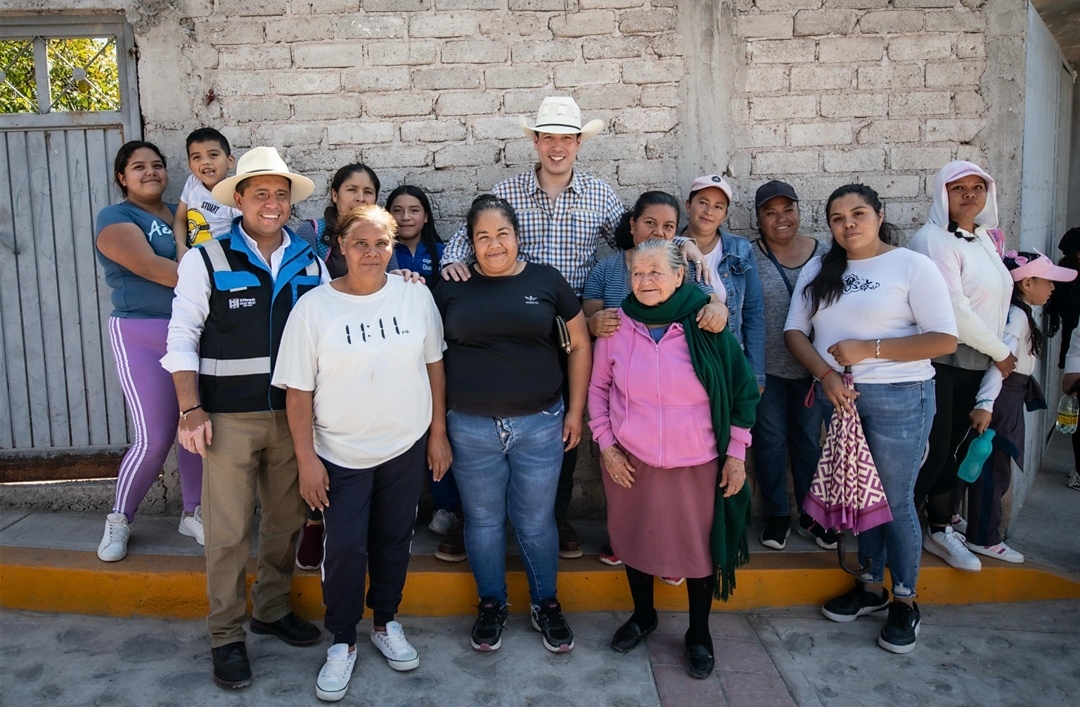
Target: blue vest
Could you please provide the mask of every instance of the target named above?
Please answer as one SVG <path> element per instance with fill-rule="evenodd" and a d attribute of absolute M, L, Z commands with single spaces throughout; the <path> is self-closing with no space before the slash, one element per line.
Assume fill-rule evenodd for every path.
<path fill-rule="evenodd" d="M 285 391 L 269 385 L 285 323 L 298 298 L 321 283 L 322 263 L 307 244 L 290 232 L 290 244 L 285 251 L 276 281 L 258 256 L 251 251 L 239 230 L 238 220 L 228 235 L 200 244 L 198 248 L 210 275 L 209 311 L 200 342 L 199 390 L 202 406 L 207 412 L 220 413 L 252 412 L 285 409 Z"/>

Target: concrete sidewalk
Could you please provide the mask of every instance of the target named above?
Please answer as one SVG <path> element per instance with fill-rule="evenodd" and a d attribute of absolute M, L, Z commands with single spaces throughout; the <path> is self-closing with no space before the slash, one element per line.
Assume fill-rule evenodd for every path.
<path fill-rule="evenodd" d="M 394 706 L 539 705 L 683 706 L 690 705 L 786 706 L 1009 705 L 1075 705 L 1080 673 L 1080 601 L 925 607 L 918 648 L 904 657 L 887 653 L 875 645 L 884 614 L 841 625 L 825 620 L 814 606 L 712 616 L 718 670 L 707 680 L 693 680 L 684 673 L 681 648 L 686 614 L 661 614 L 661 628 L 629 655 L 617 654 L 607 646 L 612 632 L 626 616 L 606 611 L 568 615 L 576 636 L 576 648 L 569 654 L 550 654 L 522 615 L 512 615 L 499 652 L 481 655 L 468 646 L 472 617 L 401 617 L 407 633 L 421 655 L 421 667 L 410 673 L 394 673 L 361 633 L 360 654 L 350 691 L 341 704 Z M 248 636 L 255 681 L 242 691 L 226 691 L 212 684 L 210 654 L 203 622 L 112 618 L 5 611 L 0 612 L 0 703 L 66 705 L 317 705 L 313 687 L 329 638 L 317 647 L 293 648 L 270 636 Z"/>

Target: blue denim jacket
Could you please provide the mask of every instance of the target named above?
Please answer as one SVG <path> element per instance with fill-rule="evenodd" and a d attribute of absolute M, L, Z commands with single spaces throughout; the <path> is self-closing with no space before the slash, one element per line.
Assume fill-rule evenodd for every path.
<path fill-rule="evenodd" d="M 723 255 L 716 271 L 726 289 L 729 318 L 727 327 L 741 344 L 760 387 L 765 385 L 766 380 L 764 351 L 765 329 L 765 314 L 762 287 L 749 240 L 720 229 L 721 245 Z"/>

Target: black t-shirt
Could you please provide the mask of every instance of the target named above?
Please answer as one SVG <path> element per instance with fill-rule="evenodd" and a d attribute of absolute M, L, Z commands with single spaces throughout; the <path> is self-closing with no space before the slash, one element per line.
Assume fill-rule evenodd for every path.
<path fill-rule="evenodd" d="M 436 303 L 443 317 L 447 348 L 444 355 L 448 408 L 468 414 L 504 417 L 536 414 L 553 406 L 560 399 L 563 380 L 556 341 L 553 337 L 554 319 L 557 314 L 569 320 L 581 311 L 580 303 L 571 287 L 557 270 L 547 265 L 528 263 L 518 275 L 491 278 L 483 276 L 474 269 L 471 278 L 465 282 L 444 281 L 433 291 Z"/>

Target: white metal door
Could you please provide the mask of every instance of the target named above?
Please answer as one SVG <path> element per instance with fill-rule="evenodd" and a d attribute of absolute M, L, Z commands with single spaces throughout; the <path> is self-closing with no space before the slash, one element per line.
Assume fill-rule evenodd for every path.
<path fill-rule="evenodd" d="M 111 179 L 113 157 L 123 142 L 140 134 L 132 32 L 122 19 L 40 17 L 6 18 L 0 32 L 4 60 L 0 66 L 0 177 L 7 181 L 0 185 L 0 385 L 0 450 L 60 450 L 85 451 L 127 445 L 129 440 L 125 408 L 105 328 L 111 307 L 104 277 L 96 263 L 93 246 L 97 211 L 121 198 Z M 76 43 L 89 49 L 75 58 L 62 50 Z M 101 61 L 110 62 L 108 72 L 97 71 Z M 110 81 L 93 83 L 104 74 Z"/>

